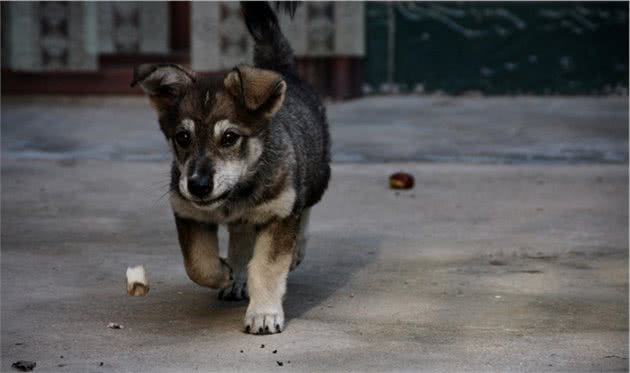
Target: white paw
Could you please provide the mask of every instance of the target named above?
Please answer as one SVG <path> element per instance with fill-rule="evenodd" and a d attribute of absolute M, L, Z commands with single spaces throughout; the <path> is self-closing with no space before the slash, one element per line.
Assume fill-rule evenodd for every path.
<path fill-rule="evenodd" d="M 220 290 L 218 295 L 218 299 L 228 301 L 239 301 L 243 300 L 248 299 L 247 282 L 247 278 L 241 278 L 237 277 L 231 284 L 225 287 Z"/>
<path fill-rule="evenodd" d="M 284 314 L 281 304 L 273 305 L 258 306 L 250 304 L 247 310 L 245 318 L 245 332 L 253 334 L 273 334 L 282 332 L 284 325 Z"/>

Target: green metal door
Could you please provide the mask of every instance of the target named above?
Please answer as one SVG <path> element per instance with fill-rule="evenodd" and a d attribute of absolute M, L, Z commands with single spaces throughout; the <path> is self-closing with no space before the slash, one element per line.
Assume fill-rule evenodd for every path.
<path fill-rule="evenodd" d="M 411 92 L 415 91 L 457 93 L 480 91 L 486 94 L 579 94 L 628 93 L 628 3 L 584 2 L 467 2 L 463 3 L 439 2 L 366 2 L 366 48 L 365 75 L 367 92 Z"/>

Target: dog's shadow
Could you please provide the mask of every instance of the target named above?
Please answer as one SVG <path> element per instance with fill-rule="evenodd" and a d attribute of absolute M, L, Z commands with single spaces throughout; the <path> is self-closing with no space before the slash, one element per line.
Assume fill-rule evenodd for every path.
<path fill-rule="evenodd" d="M 287 323 L 328 302 L 335 293 L 343 292 L 346 297 L 352 292 L 350 283 L 354 275 L 375 260 L 380 249 L 380 242 L 378 237 L 364 232 L 355 232 L 351 235 L 343 236 L 336 234 L 311 234 L 306 250 L 306 256 L 302 264 L 289 274 L 286 298 L 284 302 L 284 309 Z"/>
<path fill-rule="evenodd" d="M 310 311 L 332 302 L 330 298 L 340 291 L 346 295 L 352 292 L 349 284 L 356 273 L 370 264 L 378 255 L 380 248 L 380 238 L 368 233 L 355 233 L 343 236 L 335 232 L 318 232 L 310 235 L 305 258 L 301 264 L 289 274 L 284 308 L 286 324 L 290 324 L 292 319 L 299 318 Z M 176 284 L 161 281 L 161 284 L 156 284 L 156 292 L 161 295 L 146 298 L 146 302 L 140 299 L 135 302 L 130 299 L 126 309 L 132 313 L 125 318 L 138 318 L 137 322 L 146 326 L 163 323 L 165 313 L 171 315 L 169 323 L 173 326 L 177 325 L 177 333 L 195 335 L 200 329 L 227 330 L 242 328 L 242 322 L 247 306 L 247 301 L 225 301 L 217 299 L 218 292 L 209 290 L 187 282 Z M 147 305 L 153 309 L 159 308 L 162 312 L 145 312 Z M 168 334 L 168 326 L 164 325 L 161 330 Z"/>
<path fill-rule="evenodd" d="M 380 237 L 364 232 L 356 232 L 351 235 L 343 235 L 338 232 L 316 232 L 309 234 L 305 258 L 299 266 L 289 273 L 287 284 L 287 292 L 283 303 L 286 324 L 290 323 L 292 319 L 299 318 L 311 310 L 319 308 L 328 303 L 333 295 L 341 291 L 350 294 L 353 290 L 348 287 L 352 278 L 357 272 L 366 267 L 378 257 L 380 246 Z M 226 309 L 232 312 L 243 311 L 238 317 L 242 319 L 247 305 L 247 301 L 234 302 L 215 300 L 211 304 L 212 312 L 223 314 Z"/>

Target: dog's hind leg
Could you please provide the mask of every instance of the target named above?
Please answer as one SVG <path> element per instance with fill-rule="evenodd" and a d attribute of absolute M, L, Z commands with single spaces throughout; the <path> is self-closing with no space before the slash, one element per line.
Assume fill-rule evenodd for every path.
<path fill-rule="evenodd" d="M 180 245 L 184 259 L 185 268 L 190 279 L 196 283 L 203 286 L 213 288 L 222 288 L 229 285 L 232 281 L 232 272 L 229 266 L 219 255 L 217 233 L 217 224 L 200 223 L 196 221 L 180 218 L 176 216 L 176 223 Z"/>
<path fill-rule="evenodd" d="M 231 224 L 228 226 L 229 234 L 229 245 L 227 261 L 233 271 L 234 282 L 219 292 L 219 299 L 236 301 L 248 298 L 247 287 L 247 265 L 252 256 L 256 237 L 256 233 L 254 225 L 248 224 Z"/>
<path fill-rule="evenodd" d="M 290 271 L 292 271 L 297 267 L 298 267 L 303 260 L 305 256 L 305 252 L 308 239 L 308 227 L 310 212 L 310 208 L 307 208 L 302 212 L 296 246 L 296 248 L 294 251 L 293 259 L 291 264 Z"/>

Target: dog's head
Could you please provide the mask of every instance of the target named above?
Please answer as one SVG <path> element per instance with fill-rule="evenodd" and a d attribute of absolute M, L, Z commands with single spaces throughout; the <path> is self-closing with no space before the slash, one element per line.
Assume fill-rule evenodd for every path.
<path fill-rule="evenodd" d="M 159 117 L 160 126 L 173 153 L 178 192 L 200 208 L 214 208 L 220 206 L 238 185 L 252 175 L 263 150 L 265 129 L 273 115 L 281 108 L 287 85 L 280 75 L 274 72 L 246 66 L 237 67 L 221 81 L 202 80 L 180 66 L 171 64 L 141 65 L 135 69 L 132 85 L 139 84 L 148 96 Z"/>

